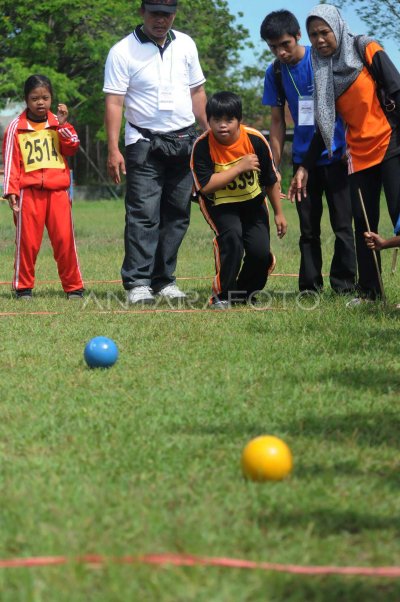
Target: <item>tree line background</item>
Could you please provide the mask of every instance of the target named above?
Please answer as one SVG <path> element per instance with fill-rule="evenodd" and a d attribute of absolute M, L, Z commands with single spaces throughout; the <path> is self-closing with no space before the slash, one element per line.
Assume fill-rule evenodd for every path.
<path fill-rule="evenodd" d="M 131 31 L 141 21 L 138 12 L 140 1 L 102 0 L 72 2 L 65 0 L 2 0 L 2 11 L 0 15 L 0 103 L 4 104 L 8 98 L 15 101 L 23 100 L 22 90 L 25 79 L 33 73 L 44 73 L 51 79 L 57 100 L 68 103 L 70 111 L 70 119 L 77 129 L 84 148 L 89 154 L 91 161 L 104 171 L 106 149 L 103 119 L 104 113 L 103 76 L 105 59 L 112 45 Z M 254 55 L 253 65 L 241 65 L 241 51 L 245 48 L 254 48 L 249 33 L 230 12 L 227 0 L 180 0 L 180 6 L 173 28 L 186 32 L 196 41 L 202 66 L 207 80 L 207 95 L 226 88 L 242 95 L 244 106 L 244 120 L 261 129 L 268 128 L 269 112 L 260 102 L 265 67 L 273 59 L 267 49 L 260 55 Z M 400 10 L 400 0 L 354 0 L 360 15 L 375 34 L 396 35 L 396 25 Z M 76 175 L 79 183 L 97 181 L 98 176 L 83 156 Z M 338 0 L 337 5 L 343 4 L 344 0 Z"/>

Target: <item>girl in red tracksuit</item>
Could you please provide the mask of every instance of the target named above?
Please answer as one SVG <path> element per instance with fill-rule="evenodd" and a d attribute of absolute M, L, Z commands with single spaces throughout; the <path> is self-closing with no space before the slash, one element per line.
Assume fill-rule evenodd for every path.
<path fill-rule="evenodd" d="M 76 250 L 69 193 L 70 181 L 69 168 L 65 157 L 74 155 L 79 149 L 79 139 L 72 125 L 67 122 L 68 110 L 65 104 L 58 104 L 56 116 L 50 110 L 53 94 L 51 82 L 47 77 L 40 75 L 32 75 L 26 80 L 24 90 L 27 108 L 20 116 L 12 121 L 6 131 L 3 143 L 4 181 L 4 195 L 13 211 L 16 228 L 16 250 L 13 285 L 17 298 L 31 299 L 34 283 L 36 259 L 39 251 L 45 225 L 48 232 L 62 285 L 69 299 L 83 297 L 83 282 L 80 271 Z"/>

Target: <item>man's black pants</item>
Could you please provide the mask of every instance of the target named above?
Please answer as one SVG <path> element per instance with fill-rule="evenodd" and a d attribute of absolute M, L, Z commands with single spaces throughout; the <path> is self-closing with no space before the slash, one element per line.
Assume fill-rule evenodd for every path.
<path fill-rule="evenodd" d="M 124 288 L 129 290 L 137 286 L 151 286 L 155 292 L 174 282 L 178 251 L 188 228 L 190 219 L 190 196 L 193 182 L 189 164 L 189 157 L 175 158 L 161 160 L 149 152 L 149 141 L 142 140 L 126 147 L 127 189 L 125 203 L 126 210 L 124 239 L 125 245 L 125 256 L 121 271 Z"/>

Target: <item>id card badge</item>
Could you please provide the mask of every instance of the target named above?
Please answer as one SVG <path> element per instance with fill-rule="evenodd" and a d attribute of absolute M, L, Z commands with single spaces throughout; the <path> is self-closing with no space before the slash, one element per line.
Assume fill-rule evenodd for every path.
<path fill-rule="evenodd" d="M 314 126 L 314 101 L 312 97 L 302 96 L 304 97 L 299 98 L 298 105 L 298 126 Z"/>
<path fill-rule="evenodd" d="M 158 96 L 158 109 L 161 110 L 170 110 L 168 111 L 174 110 L 174 106 L 173 87 L 170 82 L 161 81 Z"/>

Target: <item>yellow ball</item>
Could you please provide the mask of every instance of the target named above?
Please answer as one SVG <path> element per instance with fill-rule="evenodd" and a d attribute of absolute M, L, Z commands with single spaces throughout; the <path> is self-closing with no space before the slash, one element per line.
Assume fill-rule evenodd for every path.
<path fill-rule="evenodd" d="M 276 481 L 283 480 L 291 472 L 293 465 L 292 453 L 286 443 L 277 437 L 265 435 L 257 437 L 249 442 L 245 447 L 242 454 L 241 462 L 244 476 L 254 481 L 265 481 L 269 480 Z"/>

